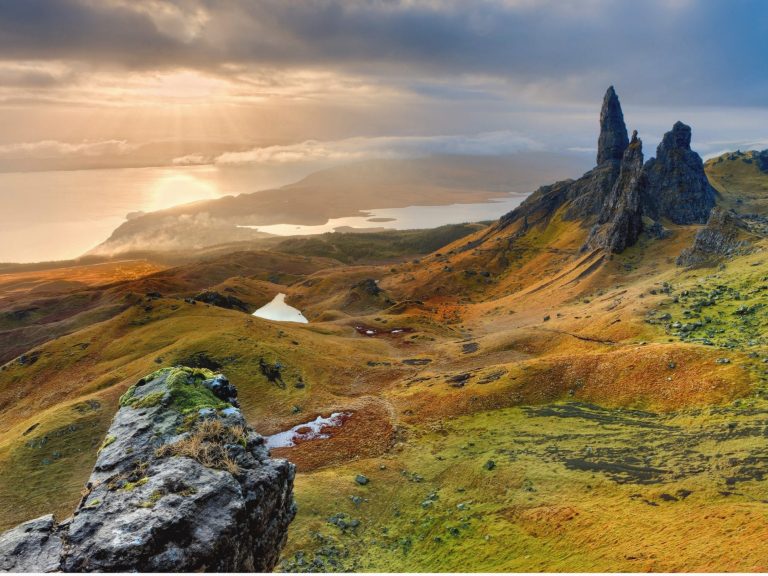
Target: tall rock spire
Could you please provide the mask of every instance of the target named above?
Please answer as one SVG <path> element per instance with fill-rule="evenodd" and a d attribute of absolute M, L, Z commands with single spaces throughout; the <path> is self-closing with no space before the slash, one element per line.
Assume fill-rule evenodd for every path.
<path fill-rule="evenodd" d="M 671 130 L 665 134 L 657 149 L 656 158 L 648 161 L 644 169 L 649 182 L 645 201 L 644 213 L 656 220 L 667 218 L 677 224 L 705 223 L 716 201 L 716 193 L 710 184 L 705 173 L 701 157 L 690 148 L 691 136 L 691 128 L 681 122 L 676 122 Z"/>
<path fill-rule="evenodd" d="M 605 201 L 596 225 L 592 230 L 583 249 L 603 248 L 618 254 L 628 247 L 634 245 L 643 229 L 641 200 L 646 183 L 643 172 L 643 161 L 642 142 L 637 136 L 637 131 L 634 131 L 632 138 L 622 158 L 619 176 Z"/>
<path fill-rule="evenodd" d="M 610 160 L 621 160 L 629 142 L 628 135 L 620 103 L 612 85 L 605 93 L 600 116 L 600 132 L 598 143 L 597 164 L 599 165 Z"/>

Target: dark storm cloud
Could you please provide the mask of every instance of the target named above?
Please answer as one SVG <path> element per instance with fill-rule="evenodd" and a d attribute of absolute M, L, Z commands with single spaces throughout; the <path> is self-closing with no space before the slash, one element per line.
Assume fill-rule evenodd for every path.
<path fill-rule="evenodd" d="M 594 99 L 596 86 L 614 83 L 637 104 L 762 105 L 768 100 L 768 79 L 763 72 L 768 36 L 768 5 L 758 0 L 662 1 L 641 2 L 597 0 L 542 2 L 527 0 L 474 1 L 298 0 L 225 1 L 203 0 L 0 0 L 0 53 L 3 59 L 76 61 L 99 67 L 122 67 L 132 69 L 194 68 L 217 74 L 237 74 L 241 67 L 320 68 L 368 76 L 436 98 L 461 98 L 462 88 L 430 83 L 431 79 L 488 75 L 527 89 L 531 98 L 545 97 L 555 101 Z"/>

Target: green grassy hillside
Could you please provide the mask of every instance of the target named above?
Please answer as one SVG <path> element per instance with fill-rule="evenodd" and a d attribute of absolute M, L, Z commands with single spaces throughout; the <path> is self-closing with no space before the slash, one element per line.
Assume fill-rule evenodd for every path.
<path fill-rule="evenodd" d="M 97 295 L 132 294 L 114 314 L 75 325 L 7 362 L 0 371 L 0 521 L 2 528 L 53 510 L 63 519 L 75 504 L 121 394 L 140 377 L 161 367 L 183 364 L 224 372 L 238 388 L 244 413 L 257 430 L 267 436 L 338 411 L 347 419 L 327 437 L 272 451 L 298 464 L 295 495 L 299 507 L 279 568 L 286 571 L 766 571 L 764 543 L 768 535 L 768 460 L 765 449 L 768 385 L 765 294 L 768 284 L 767 241 L 755 232 L 749 252 L 726 258 L 717 267 L 688 270 L 674 265 L 701 226 L 669 226 L 670 238 L 645 238 L 621 255 L 584 254 L 579 250 L 589 230 L 557 216 L 512 238 L 516 230 L 481 228 L 417 259 L 403 255 L 452 238 L 445 231 L 350 239 L 335 236 L 284 241 L 281 252 L 206 253 L 207 260 L 106 282 L 76 269 L 62 275 L 77 288 L 56 284 L 57 298 L 68 299 L 88 288 Z M 308 324 L 275 323 L 232 310 L 184 300 L 192 289 L 211 288 L 255 306 L 280 291 L 312 321 Z M 760 210 L 766 177 L 738 158 L 706 165 L 727 204 Z M 54 281 L 15 277 L 6 293 L 23 302 L 40 282 Z M 38 310 L 28 313 L 30 326 L 42 318 Z M 398 254 L 400 260 L 375 264 Z"/>

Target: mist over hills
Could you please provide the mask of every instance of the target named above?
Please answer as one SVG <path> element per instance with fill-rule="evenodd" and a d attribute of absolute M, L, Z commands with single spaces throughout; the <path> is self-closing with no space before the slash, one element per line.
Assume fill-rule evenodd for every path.
<path fill-rule="evenodd" d="M 174 250 L 195 249 L 228 242 L 250 240 L 265 236 L 256 231 L 238 226 L 261 226 L 275 224 L 320 225 L 332 218 L 363 215 L 365 209 L 482 202 L 507 196 L 511 192 L 526 194 L 546 180 L 565 177 L 586 165 L 582 156 L 545 153 L 520 153 L 515 155 L 494 157 L 449 156 L 402 160 L 374 160 L 355 163 L 316 172 L 296 183 L 277 189 L 201 202 L 143 215 L 134 215 L 90 254 L 109 255 L 138 250 Z M 371 221 L 370 228 L 375 229 L 377 224 Z M 190 225 L 195 232 L 190 234 Z"/>

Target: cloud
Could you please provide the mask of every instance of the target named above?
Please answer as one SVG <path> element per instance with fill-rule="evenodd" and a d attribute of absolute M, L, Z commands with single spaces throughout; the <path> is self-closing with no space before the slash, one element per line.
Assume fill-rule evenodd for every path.
<path fill-rule="evenodd" d="M 243 71 L 301 69 L 324 70 L 351 76 L 370 76 L 382 85 L 415 86 L 426 92 L 430 81 L 472 75 L 502 78 L 510 83 L 509 89 L 536 98 L 563 101 L 591 98 L 595 88 L 615 83 L 639 103 L 762 105 L 768 100 L 768 78 L 758 72 L 764 66 L 764 32 L 768 23 L 768 7 L 758 0 L 722 0 L 703 3 L 661 0 L 630 2 L 603 0 L 371 0 L 276 0 L 212 2 L 208 0 L 26 0 L 0 2 L 0 52 L 4 59 L 51 60 L 87 63 L 98 70 L 110 67 L 144 71 L 190 69 L 237 80 Z"/>
<path fill-rule="evenodd" d="M 212 163 L 213 159 L 211 156 L 206 155 L 197 153 L 195 153 L 173 158 L 172 161 L 172 165 L 182 166 L 201 165 L 208 164 Z"/>
<path fill-rule="evenodd" d="M 306 163 L 308 162 L 339 162 L 369 159 L 409 158 L 436 155 L 505 155 L 525 150 L 541 150 L 542 144 L 514 132 L 500 131 L 473 135 L 392 137 L 352 138 L 334 141 L 320 141 L 310 140 L 296 144 L 260 147 L 245 151 L 224 153 L 215 158 L 214 162 L 218 165 Z M 174 159 L 174 163 L 189 162 L 191 156 Z M 201 161 L 204 156 L 196 155 Z"/>
<path fill-rule="evenodd" d="M 17 143 L 0 145 L 0 157 L 25 158 L 42 158 L 59 157 L 82 156 L 87 157 L 121 155 L 134 151 L 137 147 L 123 140 L 111 140 L 92 142 L 71 143 L 54 140 L 42 140 L 44 141 Z"/>

